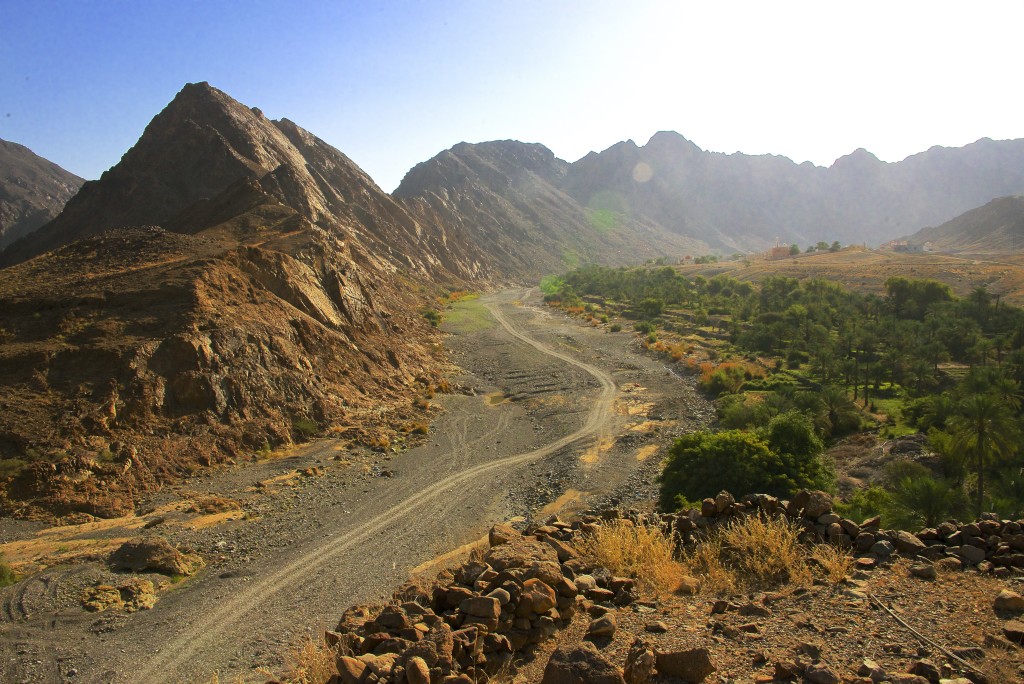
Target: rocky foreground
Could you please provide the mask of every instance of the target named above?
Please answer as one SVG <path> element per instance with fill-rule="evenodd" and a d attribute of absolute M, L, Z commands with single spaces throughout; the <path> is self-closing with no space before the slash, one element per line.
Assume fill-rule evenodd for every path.
<path fill-rule="evenodd" d="M 1024 625 L 1017 618 L 1024 610 L 1024 598 L 1010 588 L 1022 583 L 1022 522 L 988 519 L 966 524 L 950 523 L 914 534 L 881 529 L 877 519 L 858 524 L 833 514 L 830 497 L 820 492 L 801 492 L 789 502 L 757 494 L 738 501 L 726 493 L 704 501 L 701 509 L 661 516 L 607 511 L 568 522 L 553 518 L 521 532 L 506 524 L 492 527 L 486 547 L 430 583 L 410 582 L 384 607 L 357 606 L 346 610 L 335 629 L 324 633 L 324 648 L 337 673 L 323 676 L 330 683 L 515 681 L 520 682 L 750 682 L 803 681 L 825 684 L 844 682 L 1019 682 L 1024 674 Z M 617 576 L 583 549 L 604 529 L 617 526 L 657 529 L 673 537 L 692 573 L 697 550 L 725 526 L 753 517 L 784 519 L 799 528 L 807 547 L 842 548 L 851 554 L 814 554 L 814 558 L 837 558 L 833 563 L 819 562 L 805 582 L 794 573 L 777 585 L 717 591 L 713 578 L 680 574 L 669 591 L 655 591 L 639 577 Z"/>

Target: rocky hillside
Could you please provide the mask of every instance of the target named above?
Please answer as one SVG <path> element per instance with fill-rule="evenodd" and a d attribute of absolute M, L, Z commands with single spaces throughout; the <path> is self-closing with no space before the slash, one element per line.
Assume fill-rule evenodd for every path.
<path fill-rule="evenodd" d="M 1019 645 L 1024 642 L 1024 600 L 1018 592 L 1022 560 L 1021 523 L 988 519 L 966 524 L 949 523 L 914 534 L 879 529 L 878 518 L 856 523 L 833 513 L 828 494 L 803 491 L 789 501 L 751 494 L 738 501 L 725 492 L 703 502 L 702 508 L 658 517 L 607 510 L 569 522 L 553 517 L 520 533 L 506 524 L 492 527 L 486 544 L 461 565 L 441 573 L 433 583 L 410 582 L 384 607 L 354 606 L 344 611 L 334 630 L 325 631 L 318 681 L 336 684 L 367 682 L 515 682 L 641 684 L 656 682 L 883 682 L 971 684 L 1019 681 L 1024 668 Z M 780 537 L 799 532 L 798 545 L 779 544 Z M 684 563 L 669 560 L 673 541 Z"/>
<path fill-rule="evenodd" d="M 683 254 L 704 253 L 708 247 L 702 240 L 678 235 L 649 220 L 630 217 L 627 207 L 598 200 L 582 205 L 562 190 L 570 166 L 542 145 L 507 140 L 475 144 L 461 143 L 410 170 L 394 194 L 422 223 L 437 227 L 448 235 L 449 246 L 472 244 L 480 250 L 479 258 L 492 273 L 542 275 L 563 270 L 568 266 L 594 261 L 615 264 L 629 264 L 669 254 L 677 258 Z"/>
<path fill-rule="evenodd" d="M 135 494 L 197 468 L 286 442 L 326 426 L 368 444 L 387 445 L 389 429 L 408 420 L 414 395 L 429 385 L 441 366 L 428 352 L 434 334 L 418 312 L 423 303 L 422 282 L 460 283 L 482 274 L 475 264 L 444 248 L 443 237 L 419 225 L 342 154 L 288 121 L 272 122 L 205 84 L 188 85 L 154 121 L 120 163 L 81 191 L 58 218 L 4 253 L 16 264 L 0 271 L 0 452 L 3 474 L 14 475 L 3 506 L 12 513 L 35 511 L 117 513 L 132 504 Z"/>
<path fill-rule="evenodd" d="M 26 147 L 0 139 L 0 249 L 35 230 L 55 217 L 83 183 L 83 179 L 36 155 Z"/>
<path fill-rule="evenodd" d="M 675 132 L 660 132 L 641 148 L 628 140 L 602 152 L 590 154 L 570 166 L 561 188 L 583 205 L 612 198 L 632 217 L 653 221 L 681 235 L 703 240 L 722 250 L 764 249 L 778 237 L 785 243 L 795 242 L 803 247 L 818 241 L 876 244 L 952 218 L 997 197 L 1024 192 L 1024 140 L 993 141 L 985 138 L 962 148 L 935 147 L 897 163 L 884 163 L 862 148 L 824 168 L 771 155 L 758 156 L 705 152 Z"/>
<path fill-rule="evenodd" d="M 905 239 L 913 245 L 928 245 L 935 251 L 981 255 L 1002 255 L 1020 253 L 1024 246 L 1024 196 L 1018 195 L 999 198 L 959 216 L 939 226 L 925 228 Z"/>

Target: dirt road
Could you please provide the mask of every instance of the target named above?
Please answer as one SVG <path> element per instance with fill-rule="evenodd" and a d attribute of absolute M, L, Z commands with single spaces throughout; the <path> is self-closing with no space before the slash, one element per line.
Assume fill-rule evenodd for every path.
<path fill-rule="evenodd" d="M 562 505 L 584 506 L 594 500 L 648 495 L 653 449 L 678 432 L 707 420 L 708 407 L 693 396 L 692 388 L 646 357 L 629 350 L 628 335 L 615 337 L 536 307 L 515 305 L 525 294 L 506 292 L 482 300 L 473 330 L 455 328 L 451 345 L 466 375 L 458 381 L 475 389 L 477 396 L 448 396 L 429 443 L 391 458 L 313 479 L 261 517 L 210 530 L 182 530 L 175 543 L 189 543 L 213 560 L 204 573 L 166 591 L 154 609 L 128 616 L 88 615 L 74 605 L 72 577 L 89 579 L 88 571 L 61 569 L 9 591 L 6 632 L 0 641 L 7 681 L 190 682 L 245 673 L 255 665 L 277 668 L 279 653 L 300 629 L 330 627 L 342 605 L 378 599 L 398 586 L 418 564 L 482 535 L 493 522 Z M 295 465 L 330 461 L 336 445 L 322 441 L 292 457 Z M 254 478 L 236 472 L 192 484 L 220 494 Z"/>

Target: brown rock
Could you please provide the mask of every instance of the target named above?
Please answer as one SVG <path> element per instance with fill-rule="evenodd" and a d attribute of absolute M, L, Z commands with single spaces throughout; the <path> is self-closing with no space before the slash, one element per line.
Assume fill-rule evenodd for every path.
<path fill-rule="evenodd" d="M 196 555 L 181 553 L 162 537 L 150 536 L 131 540 L 123 544 L 109 556 L 108 561 L 113 570 L 137 572 L 151 571 L 171 575 L 189 576 L 205 565 L 202 558 Z"/>
<path fill-rule="evenodd" d="M 614 612 L 609 612 L 591 621 L 587 630 L 587 638 L 608 637 L 612 637 L 615 633 L 617 626 L 616 618 Z"/>
<path fill-rule="evenodd" d="M 805 679 L 813 684 L 840 684 L 841 679 L 829 666 L 824 663 L 816 663 L 807 667 L 804 673 Z"/>
<path fill-rule="evenodd" d="M 462 612 L 472 616 L 488 619 L 496 619 L 500 616 L 501 604 L 497 598 L 478 596 L 465 599 L 459 604 L 459 608 Z"/>
<path fill-rule="evenodd" d="M 921 579 L 928 580 L 935 580 L 937 577 L 937 572 L 934 565 L 926 563 L 916 563 L 909 567 L 908 571 L 911 576 Z"/>
<path fill-rule="evenodd" d="M 545 613 L 556 606 L 556 593 L 552 588 L 539 579 L 534 578 L 524 581 L 522 594 L 515 614 L 520 617 L 528 617 L 532 615 Z"/>
<path fill-rule="evenodd" d="M 689 575 L 686 575 L 681 577 L 674 588 L 674 592 L 681 595 L 694 595 L 699 593 L 701 586 L 699 580 Z"/>
<path fill-rule="evenodd" d="M 541 684 L 625 684 L 623 677 L 617 668 L 610 662 L 589 642 L 583 642 L 576 646 L 563 646 L 554 651 L 545 668 Z"/>
<path fill-rule="evenodd" d="M 650 645 L 638 638 L 632 644 L 627 654 L 623 674 L 624 679 L 626 684 L 649 684 L 655 672 L 656 658 L 654 651 Z"/>
<path fill-rule="evenodd" d="M 940 678 L 939 668 L 933 663 L 927 660 L 918 660 L 913 663 L 909 669 L 909 673 L 923 677 L 930 682 L 937 684 Z"/>
<path fill-rule="evenodd" d="M 807 499 L 803 506 L 803 512 L 804 516 L 815 520 L 821 516 L 832 511 L 833 502 L 831 496 L 825 492 L 818 490 L 807 492 Z M 794 497 L 794 502 L 798 498 Z M 802 492 L 797 495 L 798 497 Z"/>
<path fill-rule="evenodd" d="M 1003 624 L 1002 629 L 1004 636 L 1011 642 L 1019 644 L 1024 644 L 1024 623 L 1017 620 L 1010 620 Z"/>
<path fill-rule="evenodd" d="M 405 666 L 406 681 L 410 684 L 430 684 L 430 671 L 425 661 L 422 658 L 416 657 L 409 659 Z"/>
<path fill-rule="evenodd" d="M 336 658 L 336 664 L 342 684 L 361 684 L 363 675 L 367 668 L 366 663 L 353 657 L 347 656 L 340 656 Z"/>
<path fill-rule="evenodd" d="M 997 611 L 1024 612 L 1024 598 L 1016 592 L 1005 589 L 998 594 L 993 603 L 993 608 Z"/>
<path fill-rule="evenodd" d="M 488 536 L 489 545 L 492 547 L 499 546 L 508 543 L 512 540 L 522 536 L 516 529 L 509 525 L 505 524 L 496 524 L 490 530 Z"/>
<path fill-rule="evenodd" d="M 711 660 L 710 653 L 707 648 L 696 648 L 691 650 L 663 653 L 657 653 L 656 658 L 657 669 L 660 674 L 676 677 L 688 682 L 699 683 L 715 671 L 715 667 Z"/>
<path fill-rule="evenodd" d="M 921 540 L 911 533 L 904 531 L 899 531 L 894 542 L 897 550 L 904 555 L 916 555 L 924 550 L 927 546 Z"/>
<path fill-rule="evenodd" d="M 520 536 L 510 539 L 505 543 L 491 548 L 484 556 L 484 561 L 498 572 L 511 568 L 528 567 L 538 561 L 545 561 L 558 562 L 557 552 L 549 545 L 535 539 Z"/>

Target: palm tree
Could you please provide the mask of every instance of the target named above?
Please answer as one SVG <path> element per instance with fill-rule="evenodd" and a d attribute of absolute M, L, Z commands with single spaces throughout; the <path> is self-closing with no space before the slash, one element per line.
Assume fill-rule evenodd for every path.
<path fill-rule="evenodd" d="M 976 512 L 980 518 L 983 506 L 985 470 L 993 459 L 1009 457 L 1015 450 L 1016 427 L 1012 410 L 1017 400 L 992 392 L 969 394 L 960 404 L 960 415 L 951 420 L 955 448 L 966 458 L 971 458 L 977 475 Z"/>
<path fill-rule="evenodd" d="M 832 385 L 823 388 L 818 395 L 828 427 L 829 436 L 835 436 L 849 429 L 855 429 L 860 421 L 860 413 L 853 401 L 851 401 L 845 389 Z"/>

